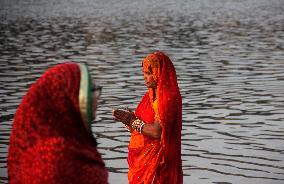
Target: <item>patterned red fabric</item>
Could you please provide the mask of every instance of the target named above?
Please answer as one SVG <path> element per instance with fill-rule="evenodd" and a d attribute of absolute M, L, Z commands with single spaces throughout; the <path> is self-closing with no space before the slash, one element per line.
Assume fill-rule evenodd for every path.
<path fill-rule="evenodd" d="M 12 133 L 11 132 L 8 156 L 8 176 L 10 184 L 66 184 L 70 183 L 77 184 L 103 184 L 107 183 L 107 172 L 101 157 L 96 148 L 97 143 L 93 135 L 89 133 L 83 124 L 80 113 L 79 104 L 80 70 L 79 66 L 74 63 L 66 63 L 57 65 L 48 70 L 31 86 L 18 108 L 14 118 Z"/>
<path fill-rule="evenodd" d="M 161 52 L 156 52 L 146 57 L 146 59 L 150 57 L 158 62 L 158 71 L 154 71 L 158 80 L 157 94 L 159 114 L 161 122 L 162 130 L 161 139 L 154 139 L 134 131 L 132 133 L 129 145 L 129 152 L 128 156 L 129 170 L 128 176 L 130 184 L 149 184 L 153 183 L 158 184 L 179 184 L 183 183 L 183 179 L 181 155 L 181 140 L 182 118 L 182 101 L 177 82 L 175 69 L 168 56 Z M 150 89 L 144 96 L 136 109 L 135 113 L 138 118 L 141 119 L 147 123 L 153 123 L 155 114 L 151 103 L 153 91 Z"/>

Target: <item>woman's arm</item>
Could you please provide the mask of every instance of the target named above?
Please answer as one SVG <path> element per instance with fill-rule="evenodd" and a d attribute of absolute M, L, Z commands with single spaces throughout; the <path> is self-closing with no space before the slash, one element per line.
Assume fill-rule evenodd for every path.
<path fill-rule="evenodd" d="M 158 139 L 161 137 L 162 129 L 159 122 L 156 121 L 156 122 L 150 124 L 146 123 L 148 124 L 144 124 L 144 125 L 141 132 L 144 135 L 146 135 L 153 138 Z"/>
<path fill-rule="evenodd" d="M 119 109 L 114 109 L 112 113 L 114 118 L 119 121 L 128 126 L 128 127 L 132 127 L 131 131 L 132 129 L 133 131 L 133 123 L 136 119 L 136 117 L 134 113 L 130 111 L 127 111 Z M 141 133 L 150 137 L 157 139 L 159 139 L 161 135 L 162 129 L 160 125 L 159 120 L 155 120 L 155 122 L 153 123 L 145 123 L 141 129 Z M 138 122 L 140 123 L 139 126 L 141 126 L 141 122 L 143 121 Z"/>

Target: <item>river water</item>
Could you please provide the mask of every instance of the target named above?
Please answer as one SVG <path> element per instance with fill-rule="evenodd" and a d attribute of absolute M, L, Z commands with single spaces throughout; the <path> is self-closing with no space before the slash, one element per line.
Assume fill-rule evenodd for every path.
<path fill-rule="evenodd" d="M 136 0 L 48 0 L 0 0 L 0 7 L 0 160 L 0 183 L 7 183 L 7 152 L 12 122 L 15 111 L 28 88 L 48 67 L 71 60 L 77 62 L 87 63 L 90 67 L 93 78 L 104 87 L 95 124 L 92 125 L 92 130 L 98 141 L 99 150 L 102 154 L 109 172 L 109 182 L 117 184 L 127 183 L 127 146 L 129 139 L 129 134 L 120 123 L 112 120 L 110 108 L 128 106 L 134 109 L 146 90 L 140 68 L 142 59 L 148 54 L 158 49 L 167 53 L 175 65 L 183 101 L 182 156 L 185 184 L 284 184 L 284 178 L 284 0 L 146 0 L 142 1 Z"/>

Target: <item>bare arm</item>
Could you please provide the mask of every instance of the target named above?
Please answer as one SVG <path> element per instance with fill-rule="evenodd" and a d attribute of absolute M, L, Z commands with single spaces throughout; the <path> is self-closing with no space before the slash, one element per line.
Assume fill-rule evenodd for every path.
<path fill-rule="evenodd" d="M 155 122 L 151 124 L 145 124 L 142 129 L 142 134 L 157 139 L 159 139 L 161 136 L 162 129 L 159 122 Z"/>

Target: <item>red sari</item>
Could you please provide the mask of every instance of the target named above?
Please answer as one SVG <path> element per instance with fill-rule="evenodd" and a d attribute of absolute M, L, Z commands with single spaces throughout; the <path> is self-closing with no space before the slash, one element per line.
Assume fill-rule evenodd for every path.
<path fill-rule="evenodd" d="M 10 184 L 63 184 L 67 183 L 80 184 L 103 184 L 107 183 L 107 172 L 103 161 L 96 148 L 97 144 L 90 130 L 86 126 L 83 119 L 90 120 L 90 112 L 85 110 L 85 115 L 81 108 L 81 104 L 86 107 L 90 108 L 91 103 L 89 97 L 82 101 L 79 98 L 79 92 L 81 97 L 81 91 L 85 91 L 90 95 L 90 80 L 88 73 L 84 74 L 87 70 L 82 70 L 83 66 L 73 63 L 67 63 L 55 66 L 48 70 L 31 86 L 18 108 L 14 119 L 12 132 L 10 137 L 10 141 L 8 155 L 8 176 Z M 82 89 L 82 79 L 85 75 L 87 82 L 86 89 Z"/>
<path fill-rule="evenodd" d="M 155 139 L 141 134 L 133 130 L 128 148 L 129 149 L 128 160 L 129 167 L 128 178 L 130 184 L 149 184 L 153 183 L 158 184 L 179 184 L 183 183 L 181 153 L 181 139 L 182 117 L 182 101 L 177 82 L 176 73 L 173 64 L 167 56 L 161 52 L 157 52 L 148 56 L 143 60 L 156 61 L 157 69 L 153 71 L 155 76 L 158 80 L 157 94 L 159 118 L 162 129 L 161 139 Z M 147 123 L 154 123 L 155 112 L 153 106 L 153 92 L 150 88 L 149 91 L 144 95 L 135 112 L 137 117 Z"/>

